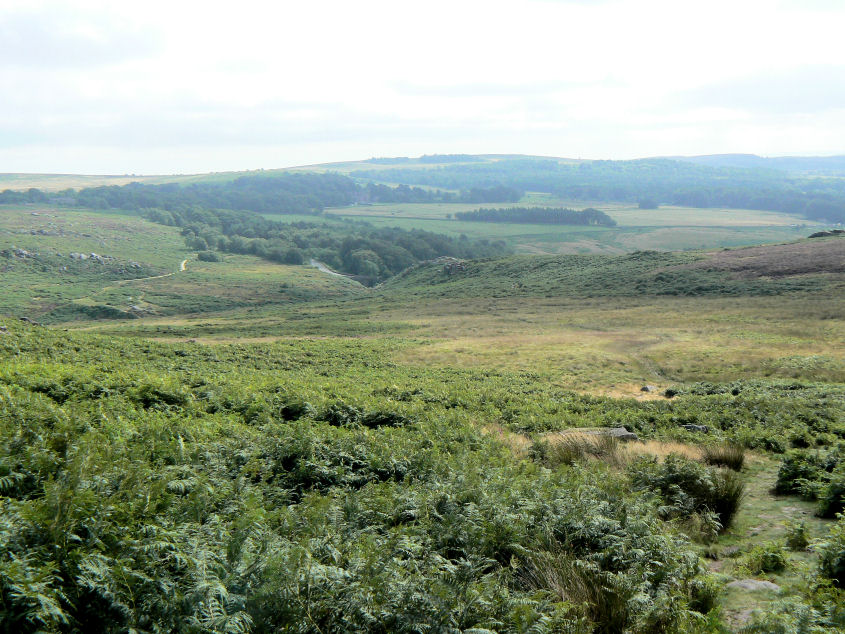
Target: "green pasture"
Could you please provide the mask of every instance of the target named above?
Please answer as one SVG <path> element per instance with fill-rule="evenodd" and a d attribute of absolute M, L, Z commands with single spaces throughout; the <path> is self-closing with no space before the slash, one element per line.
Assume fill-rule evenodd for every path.
<path fill-rule="evenodd" d="M 463 235 L 475 239 L 505 240 L 517 253 L 552 254 L 581 253 L 624 253 L 639 250 L 682 250 L 715 248 L 788 241 L 806 237 L 818 224 L 804 218 L 773 212 L 732 209 L 703 209 L 683 207 L 662 207 L 656 210 L 641 210 L 635 205 L 563 200 L 541 193 L 530 193 L 518 204 L 525 206 L 548 206 L 578 209 L 593 207 L 605 212 L 618 222 L 618 227 L 598 227 L 476 222 L 455 220 L 454 213 L 474 210 L 484 205 L 453 203 L 412 204 L 372 204 L 326 209 L 324 217 L 360 220 L 378 226 L 420 229 L 457 237 Z M 283 220 L 306 220 L 310 218 L 265 215 L 269 218 Z M 498 204 L 489 207 L 504 207 L 508 205 Z"/>

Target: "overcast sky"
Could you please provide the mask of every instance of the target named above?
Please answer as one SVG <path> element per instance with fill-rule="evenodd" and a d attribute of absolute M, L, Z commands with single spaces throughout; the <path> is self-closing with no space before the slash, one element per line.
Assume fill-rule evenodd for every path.
<path fill-rule="evenodd" d="M 744 152 L 766 155 L 845 154 L 845 0 L 449 0 L 330 0 L 113 2 L 0 0 L 0 172 L 138 173 L 181 173 L 279 167 L 381 156 L 414 156 L 426 153 L 516 153 L 589 158 L 629 158 L 660 155 Z"/>

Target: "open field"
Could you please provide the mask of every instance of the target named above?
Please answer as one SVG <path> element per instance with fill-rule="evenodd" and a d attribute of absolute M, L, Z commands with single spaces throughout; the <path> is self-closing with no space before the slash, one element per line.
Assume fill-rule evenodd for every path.
<path fill-rule="evenodd" d="M 377 226 L 393 226 L 409 229 L 417 228 L 453 236 L 465 235 L 471 238 L 503 239 L 519 253 L 550 254 L 583 253 L 624 253 L 642 249 L 681 250 L 726 247 L 794 240 L 810 234 L 818 224 L 805 218 L 774 212 L 731 209 L 705 209 L 667 206 L 654 210 L 639 210 L 636 205 L 562 200 L 543 193 L 530 193 L 517 205 L 524 206 L 547 206 L 579 209 L 594 207 L 610 215 L 619 225 L 613 228 L 597 227 L 499 223 L 460 221 L 451 217 L 457 212 L 474 210 L 485 205 L 456 203 L 359 205 L 325 210 L 325 216 L 363 220 Z M 506 207 L 510 205 L 498 204 L 487 207 Z"/>
<path fill-rule="evenodd" d="M 25 190 L 31 188 L 39 189 L 48 192 L 59 192 L 66 189 L 82 189 L 91 187 L 110 186 L 120 186 L 135 182 L 147 184 L 209 182 L 228 181 L 251 172 L 220 172 L 204 174 L 144 175 L 127 174 L 118 175 L 40 174 L 16 173 L 0 173 L 0 191 L 7 189 L 18 190 Z"/>
<path fill-rule="evenodd" d="M 88 324 L 83 327 L 112 335 L 142 336 L 172 340 L 194 339 L 204 343 L 231 343 L 243 338 L 270 341 L 304 337 L 378 337 L 387 334 L 401 338 L 404 343 L 393 355 L 396 362 L 422 367 L 491 368 L 509 371 L 538 373 L 554 384 L 575 391 L 640 398 L 640 386 L 648 383 L 662 389 L 677 382 L 711 381 L 724 382 L 753 378 L 845 381 L 845 300 L 784 296 L 750 298 L 556 299 L 514 298 L 427 301 L 423 304 L 362 299 L 333 304 L 323 302 L 288 308 L 277 307 L 175 320 L 169 318 L 122 324 Z"/>

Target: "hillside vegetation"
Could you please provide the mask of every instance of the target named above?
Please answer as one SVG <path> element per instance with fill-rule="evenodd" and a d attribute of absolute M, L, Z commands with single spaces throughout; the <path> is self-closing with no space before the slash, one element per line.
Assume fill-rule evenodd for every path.
<path fill-rule="evenodd" d="M 449 188 L 508 186 L 527 191 L 547 192 L 566 199 L 642 202 L 700 207 L 726 207 L 768 210 L 800 214 L 808 218 L 840 223 L 845 217 L 845 182 L 840 178 L 805 177 L 773 170 L 702 164 L 672 159 L 642 159 L 627 161 L 570 161 L 551 159 L 506 157 L 462 164 L 443 165 L 426 169 L 395 166 L 376 170 L 360 169 L 349 172 L 355 177 L 374 179 L 386 182 Z"/>
<path fill-rule="evenodd" d="M 0 408 L 2 512 L 0 575 L 4 625 L 16 631 L 129 628 L 195 631 L 417 631 L 424 628 L 506 631 L 718 631 L 719 582 L 699 559 L 699 540 L 709 541 L 730 523 L 736 477 L 688 458 L 644 459 L 621 464 L 558 457 L 543 435 L 551 431 L 624 424 L 644 438 L 693 439 L 683 424 L 707 424 L 711 441 L 728 440 L 767 452 L 781 453 L 792 434 L 824 446 L 845 437 L 841 390 L 830 385 L 783 383 L 692 384 L 678 389 L 675 399 L 643 402 L 585 396 L 557 388 L 542 374 L 397 364 L 390 358 L 415 342 L 405 339 L 315 339 L 208 347 L 66 333 L 6 321 L 0 339 Z M 842 623 L 840 595 L 825 586 L 807 599 L 824 609 L 811 618 L 820 627 Z M 693 497 L 665 499 L 641 483 L 646 471 Z M 709 514 L 707 499 L 719 500 L 722 515 Z"/>
<path fill-rule="evenodd" d="M 660 295 L 716 296 L 721 295 L 768 295 L 799 291 L 841 293 L 845 284 L 845 239 L 834 238 L 786 245 L 777 245 L 703 253 L 669 253 L 642 251 L 623 256 L 522 256 L 474 261 L 463 271 L 450 275 L 437 261 L 413 267 L 382 285 L 385 293 L 447 297 L 560 296 L 586 297 Z"/>
<path fill-rule="evenodd" d="M 192 185 L 132 186 L 48 195 L 32 189 L 0 213 L 0 632 L 182 632 L 186 634 L 267 632 L 668 633 L 780 632 L 802 634 L 845 630 L 845 240 L 832 230 L 811 239 L 792 215 L 608 204 L 615 227 L 534 225 L 454 220 L 452 214 L 490 211 L 459 199 L 483 191 L 498 197 L 515 185 L 476 182 L 452 192 L 384 185 L 394 169 L 476 174 L 515 158 L 454 155 L 367 162 L 385 181 L 360 182 L 337 174 L 220 176 Z M 540 251 L 556 236 L 621 235 L 677 247 L 693 234 L 733 227 L 756 246 L 689 251 L 622 248 L 623 254 L 511 255 L 511 248 Z M 553 195 L 533 192 L 507 213 L 529 217 L 567 206 Z M 383 189 L 398 197 L 433 196 L 426 202 L 375 203 L 365 198 Z M 302 214 L 256 213 L 287 198 Z M 363 199 L 319 213 L 335 194 Z M 759 245 L 782 229 L 805 239 Z M 598 166 L 603 175 L 620 170 L 653 170 L 627 164 Z M 371 289 L 323 265 L 379 283 Z M 343 215 L 369 214 L 373 224 L 336 218 Z M 80 194 L 92 205 L 127 209 L 74 208 Z"/>

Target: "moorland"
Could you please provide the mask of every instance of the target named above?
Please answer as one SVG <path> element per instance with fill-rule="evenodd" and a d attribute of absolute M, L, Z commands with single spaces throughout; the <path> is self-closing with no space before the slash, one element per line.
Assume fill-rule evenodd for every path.
<path fill-rule="evenodd" d="M 383 159 L 262 173 L 138 179 L 136 184 L 93 177 L 14 177 L 0 207 L 0 619 L 3 631 L 292 632 L 819 632 L 845 629 L 845 237 L 837 229 L 841 175 L 835 162 L 758 164 L 726 158 L 590 163 L 522 157 L 456 156 Z M 590 224 L 589 208 L 616 223 Z M 481 221 L 458 215 L 499 209 Z"/>

